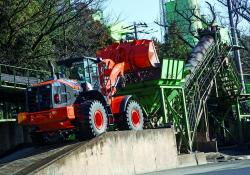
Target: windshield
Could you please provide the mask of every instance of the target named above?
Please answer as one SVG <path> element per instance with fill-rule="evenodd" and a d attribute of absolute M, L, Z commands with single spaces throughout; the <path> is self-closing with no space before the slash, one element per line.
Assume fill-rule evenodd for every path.
<path fill-rule="evenodd" d="M 61 70 L 65 77 L 67 77 L 70 79 L 74 79 L 78 81 L 83 83 L 87 82 L 91 84 L 95 90 L 99 88 L 99 80 L 98 65 L 91 60 L 89 59 L 84 59 L 80 62 L 77 62 L 73 63 L 71 67 L 62 67 Z"/>

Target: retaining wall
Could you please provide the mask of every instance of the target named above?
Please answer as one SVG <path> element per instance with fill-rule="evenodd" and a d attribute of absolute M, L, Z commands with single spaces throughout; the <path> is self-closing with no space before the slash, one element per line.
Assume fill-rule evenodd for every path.
<path fill-rule="evenodd" d="M 82 145 L 76 149 L 69 152 L 61 156 L 32 173 L 38 175 L 69 175 L 67 174 L 76 175 L 80 174 L 83 175 L 127 175 L 138 174 L 169 169 L 178 167 L 178 159 L 175 136 L 173 129 L 160 129 L 156 130 L 148 130 L 133 132 L 134 131 L 118 132 L 109 132 Z"/>
<path fill-rule="evenodd" d="M 22 144 L 29 143 L 31 142 L 29 135 L 29 131 L 28 128 L 25 128 L 19 125 L 15 122 L 0 122 L 0 156 Z"/>
<path fill-rule="evenodd" d="M 207 163 L 206 158 L 204 153 L 200 153 L 179 155 L 177 154 L 176 139 L 173 129 L 159 129 L 155 130 L 134 131 L 114 132 L 108 132 L 86 143 L 80 144 L 80 146 L 44 165 L 30 174 L 39 175 L 94 175 L 129 175 L 140 174 L 176 168 L 190 166 L 201 165 Z"/>

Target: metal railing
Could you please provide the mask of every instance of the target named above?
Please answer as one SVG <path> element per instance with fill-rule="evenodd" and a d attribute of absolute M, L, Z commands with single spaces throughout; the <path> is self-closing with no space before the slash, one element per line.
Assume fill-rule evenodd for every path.
<path fill-rule="evenodd" d="M 8 86 L 18 88 L 22 87 L 23 88 L 24 88 L 31 85 L 31 84 L 35 84 L 40 82 L 48 78 L 49 74 L 49 72 L 40 70 L 31 69 L 13 66 L 8 65 L 0 64 L 0 86 Z"/>
<path fill-rule="evenodd" d="M 31 69 L 13 66 L 8 65 L 0 64 L 0 88 L 2 87 L 4 89 L 0 89 L 0 94 L 1 93 L 5 93 L 9 90 L 24 89 L 29 86 L 40 82 L 43 81 L 49 77 L 50 73 L 46 71 L 38 70 Z M 16 101 L 10 100 L 12 98 L 10 95 L 9 99 L 6 99 L 6 97 L 1 97 L 0 100 L 0 122 L 4 122 L 15 121 L 16 119 L 17 113 L 23 108 L 23 104 L 21 104 L 21 102 L 17 100 Z M 15 93 L 15 95 L 19 95 L 22 96 L 20 93 Z"/>

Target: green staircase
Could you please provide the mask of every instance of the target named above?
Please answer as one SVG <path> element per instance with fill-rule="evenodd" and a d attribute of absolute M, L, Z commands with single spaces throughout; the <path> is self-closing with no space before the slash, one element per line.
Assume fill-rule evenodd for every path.
<path fill-rule="evenodd" d="M 233 98 L 238 97 L 236 96 L 240 95 L 240 88 L 241 90 L 240 84 L 238 80 L 238 79 L 234 73 L 235 72 L 229 71 L 225 71 L 221 72 L 218 76 L 218 80 L 217 78 L 219 84 L 220 84 L 222 88 L 228 97 Z"/>

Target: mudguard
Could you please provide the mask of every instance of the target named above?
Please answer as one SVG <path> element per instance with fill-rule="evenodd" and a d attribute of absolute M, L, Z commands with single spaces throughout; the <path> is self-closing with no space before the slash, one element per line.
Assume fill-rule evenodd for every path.
<path fill-rule="evenodd" d="M 129 95 L 127 96 L 121 96 L 115 97 L 112 99 L 111 110 L 112 108 L 112 113 L 115 114 L 120 114 L 125 112 L 126 108 L 127 105 L 129 101 L 132 97 L 133 96 Z"/>

